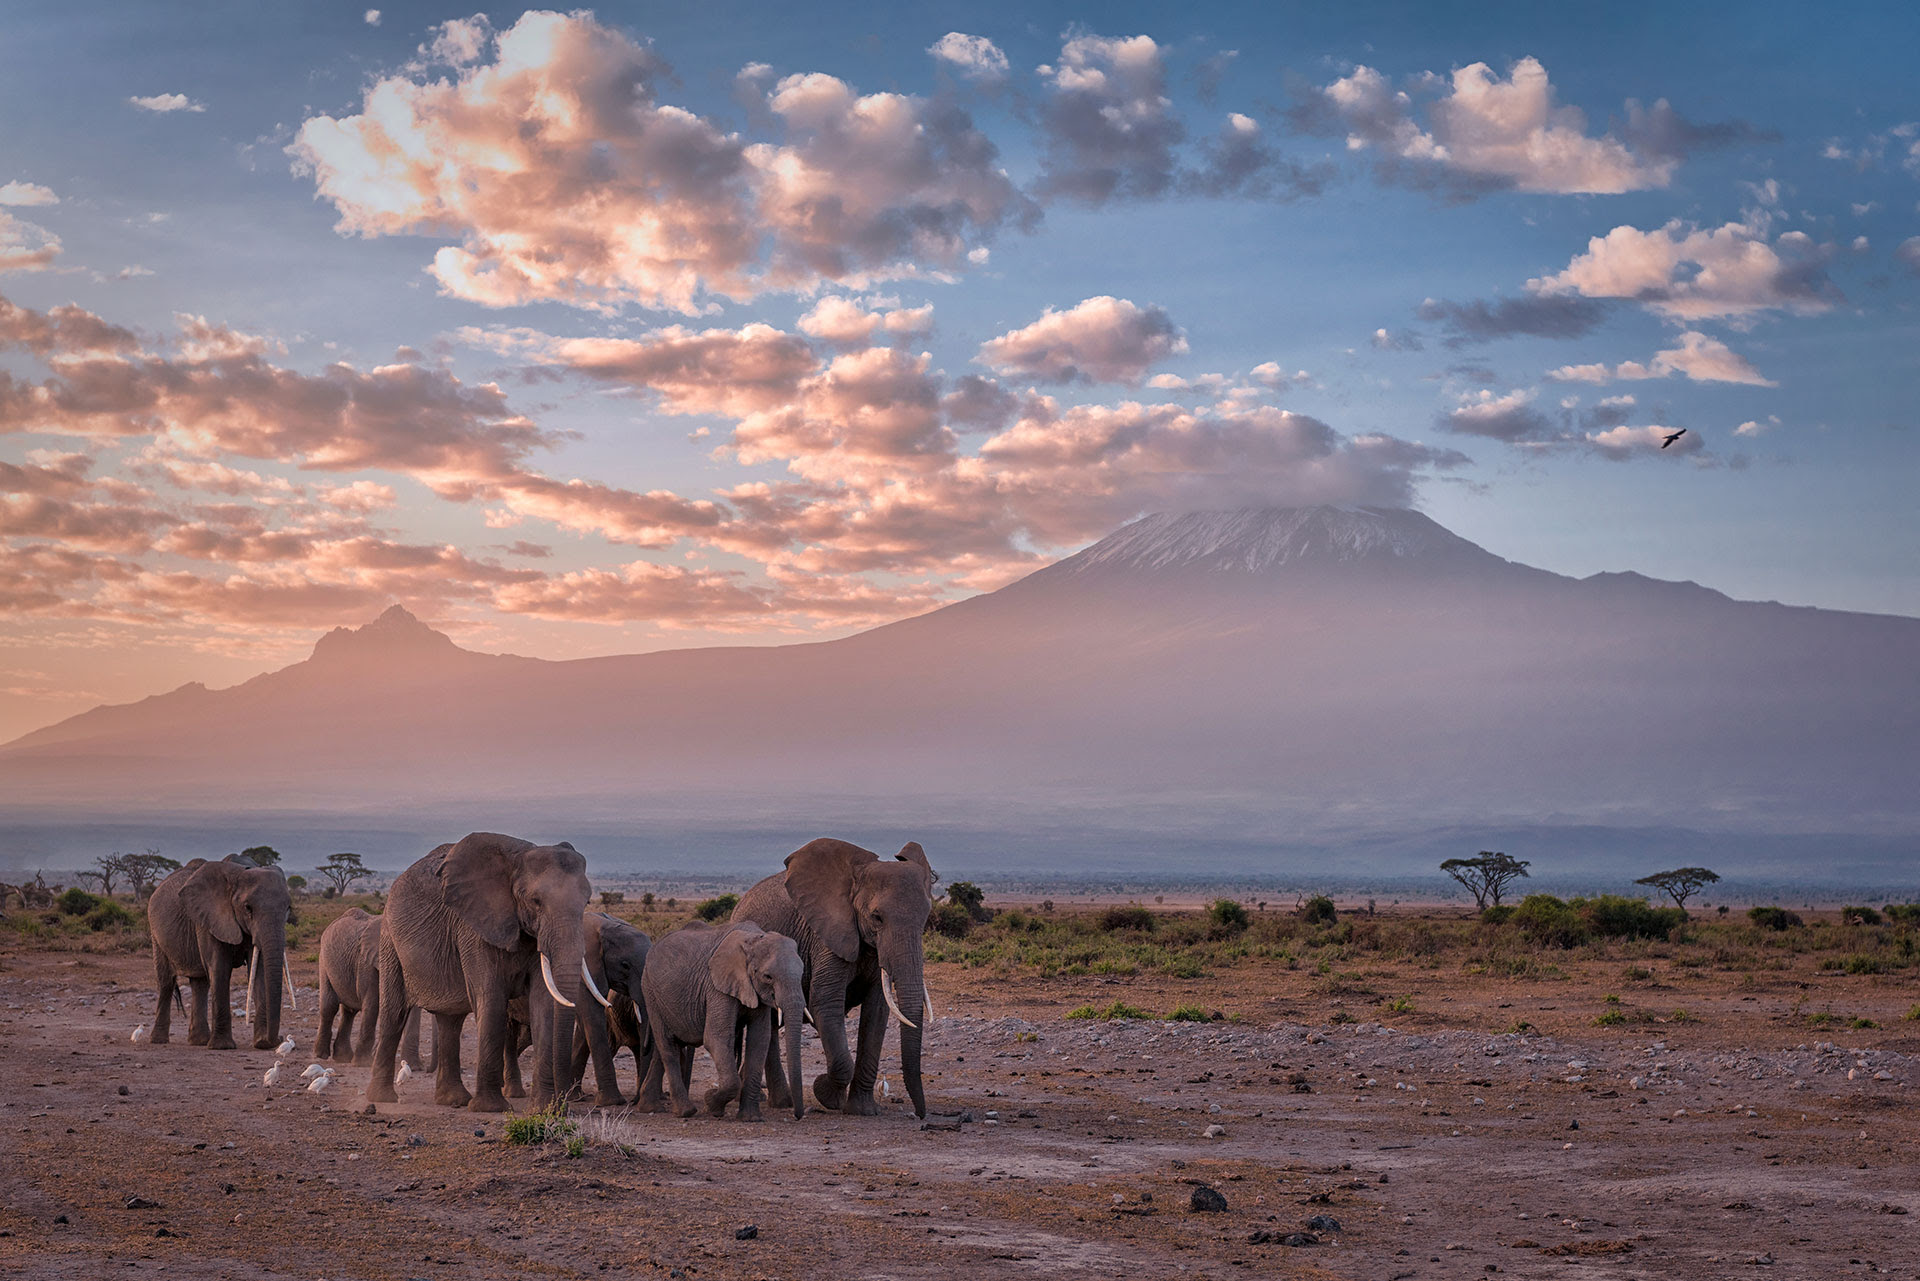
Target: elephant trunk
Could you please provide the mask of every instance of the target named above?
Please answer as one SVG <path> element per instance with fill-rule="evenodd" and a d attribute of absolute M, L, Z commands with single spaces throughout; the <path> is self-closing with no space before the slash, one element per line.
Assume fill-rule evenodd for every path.
<path fill-rule="evenodd" d="M 258 996 L 252 1011 L 253 1042 L 256 1049 L 271 1049 L 279 1042 L 285 971 L 285 932 L 283 926 L 271 930 L 256 939 L 257 973 L 249 976 L 250 992 L 257 985 Z"/>
<path fill-rule="evenodd" d="M 574 1028 L 579 1002 L 584 998 L 582 979 L 585 958 L 583 929 L 576 919 L 569 928 L 563 926 L 544 933 L 540 940 L 543 980 L 554 1002 L 550 1044 L 535 1047 L 536 1054 L 547 1054 L 556 1102 L 564 1098 L 571 1088 Z"/>
<path fill-rule="evenodd" d="M 883 957 L 882 970 L 892 989 L 890 1003 L 901 1022 L 900 1041 L 902 1079 L 917 1116 L 924 1118 L 926 1114 L 921 1061 L 923 1036 L 927 1013 L 923 960 L 917 946 L 900 949 L 890 961 Z"/>
<path fill-rule="evenodd" d="M 801 1058 L 802 1026 L 805 1016 L 805 998 L 800 986 L 796 981 L 788 991 L 784 984 L 777 993 L 782 1022 L 780 1031 L 784 1061 L 793 1114 L 796 1120 L 803 1118 L 806 1109 Z"/>

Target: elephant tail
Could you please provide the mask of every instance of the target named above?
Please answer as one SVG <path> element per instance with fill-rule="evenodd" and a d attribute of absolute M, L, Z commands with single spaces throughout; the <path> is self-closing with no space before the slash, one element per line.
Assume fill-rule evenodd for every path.
<path fill-rule="evenodd" d="M 187 1013 L 180 987 L 177 981 L 172 988 L 172 994 L 175 1006 L 179 1013 L 184 1017 Z"/>

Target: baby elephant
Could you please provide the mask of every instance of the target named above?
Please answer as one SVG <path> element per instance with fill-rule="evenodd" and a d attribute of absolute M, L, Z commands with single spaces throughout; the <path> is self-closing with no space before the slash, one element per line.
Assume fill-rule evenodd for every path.
<path fill-rule="evenodd" d="M 675 1113 L 684 1117 L 695 1114 L 687 1093 L 693 1046 L 704 1045 L 714 1063 L 720 1083 L 704 1095 L 708 1113 L 718 1117 L 738 1097 L 740 1120 L 759 1121 L 762 1084 L 757 1069 L 742 1074 L 741 1063 L 763 1064 L 777 1013 L 782 1020 L 790 1089 L 796 1119 L 804 1114 L 799 1059 L 801 1021 L 804 1009 L 803 968 L 796 943 L 785 935 L 765 932 L 748 921 L 719 929 L 693 924 L 667 935 L 652 946 L 642 978 L 643 1002 L 652 1032 L 655 1061 L 640 1107 L 657 1111 L 658 1088 L 653 1071 L 665 1071 Z"/>
<path fill-rule="evenodd" d="M 314 1057 L 365 1066 L 372 1062 L 378 1017 L 379 992 L 377 961 L 383 917 L 371 915 L 356 906 L 328 925 L 321 935 L 319 950 L 320 986 L 320 1022 Z M 425 1071 L 420 1049 L 420 1011 L 411 1010 L 402 1037 L 401 1056 L 416 1070 Z M 353 1033 L 357 1017 L 361 1025 L 357 1050 Z M 336 1037 L 334 1025 L 337 1016 L 341 1022 Z"/>

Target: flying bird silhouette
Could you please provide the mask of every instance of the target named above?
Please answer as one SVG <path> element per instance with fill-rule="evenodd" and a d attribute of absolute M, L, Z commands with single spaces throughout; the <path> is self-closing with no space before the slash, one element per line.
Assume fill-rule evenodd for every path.
<path fill-rule="evenodd" d="M 1666 435 L 1663 439 L 1660 448 L 1663 450 L 1675 442 L 1682 436 L 1686 434 L 1688 429 L 1678 429 Z"/>

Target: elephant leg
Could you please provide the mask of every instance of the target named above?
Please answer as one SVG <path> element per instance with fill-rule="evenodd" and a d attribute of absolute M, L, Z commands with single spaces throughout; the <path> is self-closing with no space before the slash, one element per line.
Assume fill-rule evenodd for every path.
<path fill-rule="evenodd" d="M 236 1046 L 232 1034 L 231 984 L 232 964 L 224 957 L 216 956 L 210 968 L 212 989 L 210 998 L 213 1003 L 211 1036 L 207 1046 L 213 1049 L 232 1049 Z"/>
<path fill-rule="evenodd" d="M 424 1072 L 428 1066 L 421 1058 L 421 1034 L 422 1012 L 417 1006 L 407 1009 L 403 1030 L 400 1051 L 400 1055 L 416 1072 Z"/>
<path fill-rule="evenodd" d="M 340 1012 L 340 1026 L 333 1045 L 333 1058 L 341 1062 L 354 1061 L 354 1029 L 357 1023 L 360 1029 L 360 1039 L 368 1048 L 368 1057 L 370 1061 L 372 1042 L 376 1039 L 375 1020 L 364 1017 L 365 1011 L 356 1011 L 343 1006 Z"/>
<path fill-rule="evenodd" d="M 497 993 L 476 1002 L 476 1017 L 478 1037 L 475 1092 L 467 1107 L 476 1112 L 505 1112 L 508 1106 L 502 1087 L 508 1018 L 504 993 Z"/>
<path fill-rule="evenodd" d="M 406 1010 L 404 978 L 397 957 L 388 946 L 382 946 L 378 958 L 379 1019 L 364 1022 L 362 1036 L 372 1036 L 375 1040 L 372 1068 L 365 1091 L 365 1097 L 369 1103 L 396 1102 L 398 1097 L 394 1087 L 395 1060 L 400 1034 L 400 1022 Z"/>
<path fill-rule="evenodd" d="M 877 983 L 869 991 L 861 1010 L 858 1033 L 858 1046 L 852 1084 L 844 1111 L 860 1115 L 874 1115 L 880 1111 L 875 1092 L 889 1017 L 889 1012 Z"/>
<path fill-rule="evenodd" d="M 635 1053 L 639 1084 L 634 1106 L 636 1110 L 645 1113 L 657 1113 L 665 1110 L 662 1093 L 664 1070 L 659 1041 L 656 1035 L 652 1038 L 644 1054 L 638 1049 Z"/>
<path fill-rule="evenodd" d="M 156 944 L 154 951 L 156 974 L 157 1003 L 149 1038 L 151 1044 L 165 1044 L 169 1042 L 172 1003 L 176 996 L 177 977 L 171 963 Z"/>
<path fill-rule="evenodd" d="M 379 1019 L 380 999 L 377 989 L 366 996 L 364 1005 L 358 1013 L 360 1032 L 357 1042 L 353 1045 L 351 1061 L 355 1066 L 367 1066 L 372 1062 Z M 342 1036 L 346 1034 L 343 1027 Z"/>
<path fill-rule="evenodd" d="M 188 1045 L 203 1046 L 209 1043 L 208 1003 L 209 985 L 208 977 L 189 977 L 190 996 Z"/>
<path fill-rule="evenodd" d="M 333 1057 L 335 1036 L 334 1025 L 342 1008 L 337 993 L 323 977 L 320 994 L 320 1014 L 319 1027 L 314 1046 L 315 1057 L 320 1060 L 327 1060 Z M 341 1030 L 343 1037 L 347 1026 L 343 1022 Z"/>
<path fill-rule="evenodd" d="M 607 1010 L 595 1003 L 582 1002 L 579 1015 L 576 1019 L 572 1077 L 584 1095 L 584 1059 L 590 1056 L 594 1066 L 596 1091 L 593 1103 L 595 1107 L 612 1108 L 624 1106 L 626 1101 L 618 1086 L 614 1062 L 614 1050 Z"/>
<path fill-rule="evenodd" d="M 512 1099 L 525 1098 L 527 1094 L 519 1057 L 524 1047 L 521 1039 L 524 1029 L 518 1023 L 511 1023 L 505 1040 L 502 1065 L 505 1096 Z"/>
<path fill-rule="evenodd" d="M 465 1015 L 436 1014 L 434 1032 L 435 1064 L 435 1102 L 440 1105 L 458 1108 L 467 1107 L 473 1097 L 463 1084 L 460 1053 L 461 1033 Z"/>
<path fill-rule="evenodd" d="M 769 1105 L 782 1110 L 789 1109 L 793 1102 L 784 1069 L 779 1035 L 768 1036 L 767 1050 L 762 1061 L 765 1096 Z"/>
<path fill-rule="evenodd" d="M 837 983 L 822 990 L 820 975 L 816 974 L 814 1003 L 812 1011 L 822 1050 L 827 1056 L 827 1072 L 815 1078 L 813 1089 L 817 1101 L 828 1110 L 843 1110 L 854 1075 L 854 1058 L 847 1044 L 844 989 Z"/>
<path fill-rule="evenodd" d="M 724 1115 L 727 1106 L 742 1095 L 741 1074 L 737 1041 L 742 1012 L 739 1002 L 713 995 L 709 997 L 707 1024 L 704 1030 L 704 1044 L 715 1068 L 718 1083 L 706 1091 L 703 1101 L 710 1115 L 717 1117 Z"/>
<path fill-rule="evenodd" d="M 688 1097 L 688 1080 L 691 1058 L 690 1047 L 683 1048 L 670 1034 L 662 1017 L 654 1016 L 651 1020 L 656 1054 L 671 1100 L 670 1110 L 675 1116 L 690 1117 L 696 1112 Z M 658 1085 L 652 1087 L 657 1101 Z"/>
<path fill-rule="evenodd" d="M 553 1061 L 550 1053 L 554 1024 L 554 1007 L 543 990 L 529 995 L 528 1009 L 527 1042 L 535 1050 L 533 1103 L 536 1109 L 551 1108 L 557 1097 L 558 1084 L 554 1080 Z M 508 1050 L 517 1059 L 521 1043 L 509 1032 Z"/>
<path fill-rule="evenodd" d="M 739 1073 L 740 1086 L 739 1119 L 746 1122 L 758 1122 L 763 1119 L 760 1106 L 762 1093 L 760 1075 L 752 1068 L 766 1060 L 764 1042 L 776 1039 L 771 1035 L 774 1021 L 771 1009 L 764 1006 L 746 1026 L 743 1048 L 738 1060 L 744 1069 Z"/>

